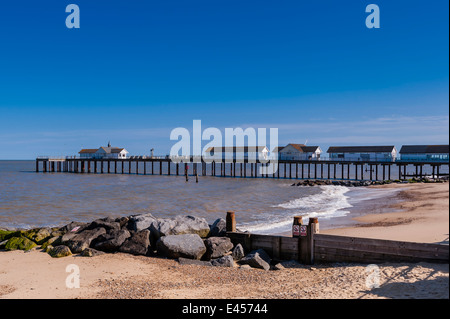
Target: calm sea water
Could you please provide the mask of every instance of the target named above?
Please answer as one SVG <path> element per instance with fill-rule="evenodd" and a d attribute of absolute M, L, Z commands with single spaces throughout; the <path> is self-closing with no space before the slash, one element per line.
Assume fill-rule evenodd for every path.
<path fill-rule="evenodd" d="M 200 176 L 198 185 L 192 177 L 188 183 L 183 176 L 163 176 L 155 175 L 47 173 L 35 173 L 35 161 L 0 161 L 0 227 L 10 227 L 25 228 L 47 226 L 60 226 L 73 221 L 81 221 L 86 222 L 106 216 L 116 217 L 137 214 L 151 213 L 157 217 L 170 217 L 178 215 L 193 215 L 205 218 L 211 223 L 218 218 L 225 218 L 227 210 L 236 212 L 238 228 L 259 233 L 277 233 L 290 230 L 293 216 L 319 217 L 321 228 L 327 228 L 344 225 L 349 222 L 348 214 L 351 207 L 357 202 L 384 196 L 387 191 L 362 188 L 351 188 L 330 186 L 312 187 L 292 187 L 293 180 L 262 178 L 236 178 L 206 177 Z"/>

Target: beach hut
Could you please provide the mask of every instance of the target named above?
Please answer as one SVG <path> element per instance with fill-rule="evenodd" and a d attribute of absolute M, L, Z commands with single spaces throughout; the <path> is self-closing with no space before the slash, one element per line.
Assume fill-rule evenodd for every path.
<path fill-rule="evenodd" d="M 335 160 L 362 161 L 394 161 L 397 157 L 397 151 L 395 146 L 330 146 L 327 152 L 329 155 L 330 159 Z"/>
<path fill-rule="evenodd" d="M 400 151 L 400 156 L 401 160 L 412 161 L 449 161 L 449 145 L 403 145 Z"/>
<path fill-rule="evenodd" d="M 103 146 L 97 149 L 83 149 L 78 153 L 80 154 L 80 158 L 93 159 L 126 159 L 129 153 L 125 148 L 113 147 L 112 148 L 109 142 L 108 146 L 104 147 Z"/>
<path fill-rule="evenodd" d="M 303 144 L 293 144 L 291 143 L 286 146 L 277 148 L 273 151 L 278 152 L 278 158 L 281 160 L 316 160 L 320 159 L 322 151 L 319 146 L 307 146 Z"/>

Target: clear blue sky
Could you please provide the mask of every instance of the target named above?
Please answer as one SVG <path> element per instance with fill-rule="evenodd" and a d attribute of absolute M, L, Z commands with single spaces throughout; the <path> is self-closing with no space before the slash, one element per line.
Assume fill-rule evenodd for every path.
<path fill-rule="evenodd" d="M 177 126 L 191 128 L 193 119 L 201 119 L 204 127 L 278 127 L 280 144 L 307 142 L 325 149 L 330 145 L 357 145 L 448 144 L 449 100 L 449 1 L 382 0 L 324 1 L 170 0 L 97 1 L 87 0 L 17 0 L 0 3 L 0 146 L 3 159 L 32 159 L 39 155 L 71 155 L 83 148 L 97 148 L 110 140 L 114 146 L 126 147 L 132 154 L 146 154 L 152 146 L 158 154 L 166 154 L 175 142 L 169 140 L 170 131 Z M 381 29 L 369 29 L 365 27 L 366 5 L 376 3 L 381 10 Z M 69 29 L 65 27 L 66 5 L 76 3 L 81 11 L 81 29 Z"/>

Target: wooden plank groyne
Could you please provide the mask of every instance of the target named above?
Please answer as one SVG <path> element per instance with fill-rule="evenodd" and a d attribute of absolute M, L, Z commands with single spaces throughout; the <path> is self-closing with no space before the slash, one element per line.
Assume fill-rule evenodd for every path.
<path fill-rule="evenodd" d="M 387 161 L 354 161 L 332 160 L 277 160 L 277 170 L 271 174 L 267 163 L 258 161 L 250 162 L 246 160 L 216 161 L 208 162 L 201 161 L 195 162 L 193 158 L 189 162 L 175 163 L 168 157 L 139 157 L 123 159 L 96 159 L 68 157 L 64 158 L 36 158 L 36 172 L 54 172 L 98 174 L 140 174 L 145 175 L 202 176 L 260 178 L 308 179 L 337 180 L 361 180 L 382 181 L 398 179 L 405 180 L 412 177 L 422 178 L 428 174 L 439 180 L 442 176 L 448 176 L 448 172 L 443 175 L 441 167 L 448 167 L 450 163 L 442 161 L 397 161 L 393 162 Z"/>
<path fill-rule="evenodd" d="M 346 263 L 361 263 L 365 264 L 380 263 L 412 262 L 449 263 L 449 245 L 428 243 L 420 243 L 344 236 L 328 235 L 318 233 L 318 218 L 311 218 L 309 225 L 302 225 L 304 232 L 297 237 L 277 236 L 245 233 L 228 230 L 227 235 L 235 245 L 241 244 L 246 252 L 257 249 L 263 249 L 275 259 L 280 260 L 297 260 L 304 264 L 345 262 Z"/>

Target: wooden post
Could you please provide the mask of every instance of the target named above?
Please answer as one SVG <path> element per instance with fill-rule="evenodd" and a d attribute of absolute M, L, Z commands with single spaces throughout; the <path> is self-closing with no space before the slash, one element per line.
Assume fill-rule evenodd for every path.
<path fill-rule="evenodd" d="M 35 162 L 36 167 L 35 165 L 36 170 L 36 174 L 37 173 L 39 172 L 39 162 L 36 158 L 36 164 Z"/>
<path fill-rule="evenodd" d="M 235 213 L 233 212 L 227 212 L 226 219 L 226 231 L 229 232 L 236 232 L 236 226 Z"/>
<path fill-rule="evenodd" d="M 391 180 L 391 165 L 388 165 L 388 180 Z"/>
<path fill-rule="evenodd" d="M 124 174 L 124 162 L 122 159 L 121 166 L 121 173 Z"/>
<path fill-rule="evenodd" d="M 322 162 L 321 164 L 321 179 L 325 178 L 323 176 L 323 168 L 324 166 Z"/>
<path fill-rule="evenodd" d="M 401 178 L 402 174 L 401 171 L 401 165 L 398 164 L 399 172 L 399 180 L 403 179 Z"/>
<path fill-rule="evenodd" d="M 166 162 L 168 163 L 168 173 L 169 177 L 171 174 L 171 164 L 170 166 L 171 162 L 170 161 Z"/>
<path fill-rule="evenodd" d="M 341 163 L 341 179 L 343 180 L 345 178 L 344 175 L 344 165 L 345 164 Z"/>
<path fill-rule="evenodd" d="M 373 177 L 372 170 L 373 170 L 372 167 L 373 167 L 371 163 L 369 166 L 370 172 L 370 180 L 374 179 L 371 177 Z"/>
<path fill-rule="evenodd" d="M 300 235 L 300 226 L 303 225 L 303 221 L 302 216 L 295 216 L 293 221 L 292 232 L 292 237 L 299 237 Z"/>
<path fill-rule="evenodd" d="M 361 180 L 364 180 L 364 164 L 361 164 Z"/>
<path fill-rule="evenodd" d="M 350 180 L 350 164 L 347 164 L 347 179 Z"/>
<path fill-rule="evenodd" d="M 337 163 L 333 164 L 333 176 L 335 177 L 333 177 L 335 181 L 336 179 L 336 168 L 337 164 L 335 164 Z"/>
<path fill-rule="evenodd" d="M 114 164 L 114 173 L 117 174 L 117 162 L 115 159 Z"/>
<path fill-rule="evenodd" d="M 358 180 L 358 166 L 355 162 L 354 166 L 355 164 L 355 180 Z"/>
<path fill-rule="evenodd" d="M 159 172 L 161 176 L 162 174 L 162 160 L 160 160 L 160 172 Z"/>
<path fill-rule="evenodd" d="M 436 178 L 439 182 L 440 178 L 440 165 L 437 165 L 437 174 Z"/>
<path fill-rule="evenodd" d="M 295 167 L 296 173 L 296 179 L 298 179 L 298 162 L 296 162 L 296 169 Z"/>
<path fill-rule="evenodd" d="M 308 179 L 312 178 L 310 176 L 311 171 L 310 168 L 310 165 L 312 164 L 308 163 Z"/>
<path fill-rule="evenodd" d="M 382 166 L 383 171 L 382 178 L 384 182 L 385 180 L 385 175 L 386 177 L 385 169 L 386 171 L 386 166 L 384 163 Z"/>
<path fill-rule="evenodd" d="M 330 165 L 328 162 L 327 166 L 328 164 L 327 176 L 329 180 L 330 178 Z"/>
<path fill-rule="evenodd" d="M 309 223 L 311 226 L 311 228 L 314 234 L 319 233 L 319 222 L 317 217 L 310 217 L 309 219 Z"/>
<path fill-rule="evenodd" d="M 196 183 L 198 183 L 199 182 L 198 173 L 196 173 Z"/>
<path fill-rule="evenodd" d="M 143 174 L 146 175 L 146 163 L 148 162 L 145 161 L 143 162 L 144 166 L 143 165 L 144 170 Z"/>
<path fill-rule="evenodd" d="M 136 173 L 138 176 L 139 172 L 139 161 L 135 161 L 136 165 Z"/>

